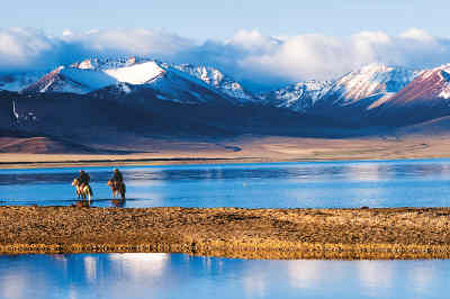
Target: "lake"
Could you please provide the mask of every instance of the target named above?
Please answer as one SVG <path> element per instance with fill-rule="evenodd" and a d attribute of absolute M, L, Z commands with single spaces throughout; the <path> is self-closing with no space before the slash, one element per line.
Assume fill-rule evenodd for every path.
<path fill-rule="evenodd" d="M 336 298 L 438 298 L 447 293 L 450 280 L 450 260 L 409 261 L 335 261 L 301 260 L 284 261 L 268 260 L 249 260 L 197 257 L 179 254 L 142 254 L 131 253 L 125 254 L 36 255 L 0 256 L 0 298 L 174 298 Z"/>
<path fill-rule="evenodd" d="M 435 159 L 433 160 L 377 161 L 361 162 L 325 162 L 254 164 L 208 165 L 121 167 L 127 186 L 127 201 L 124 207 L 157 207 L 166 206 L 201 207 L 285 208 L 348 208 L 365 206 L 374 207 L 421 207 L 450 206 L 450 159 Z M 56 168 L 52 169 L 34 169 L 0 170 L 0 205 L 69 205 L 75 201 L 75 193 L 70 181 L 78 174 L 79 168 Z M 94 191 L 94 206 L 113 206 L 110 190 L 106 183 L 112 172 L 112 167 L 84 168 L 90 174 Z"/>
<path fill-rule="evenodd" d="M 450 260 L 387 261 L 251 260 L 199 257 L 177 254 L 130 253 L 125 254 L 32 255 L 0 256 L 0 298 L 211 298 L 373 298 L 438 298 L 445 294 L 450 283 Z M 431 160 L 252 164 L 121 167 L 127 184 L 128 198 L 124 207 L 144 207 L 167 206 L 198 207 L 289 208 L 310 208 L 393 207 L 450 206 L 450 159 Z M 79 168 L 0 170 L 0 205 L 70 205 L 76 201 L 71 181 L 77 175 Z M 93 206 L 114 206 L 106 183 L 112 172 L 112 167 L 84 168 L 91 176 L 95 193 Z"/>

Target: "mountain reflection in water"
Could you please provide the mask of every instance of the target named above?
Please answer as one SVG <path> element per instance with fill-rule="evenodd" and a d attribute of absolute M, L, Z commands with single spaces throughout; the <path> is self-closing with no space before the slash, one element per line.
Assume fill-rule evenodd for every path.
<path fill-rule="evenodd" d="M 131 254 L 105 254 L 0 256 L 0 298 L 187 298 L 297 298 L 302 297 L 367 298 L 407 298 L 437 296 L 445 293 L 450 282 L 450 261 L 334 261 L 300 260 L 285 261 L 269 260 L 247 260 L 203 257 L 192 257 L 187 255 L 154 253 Z"/>

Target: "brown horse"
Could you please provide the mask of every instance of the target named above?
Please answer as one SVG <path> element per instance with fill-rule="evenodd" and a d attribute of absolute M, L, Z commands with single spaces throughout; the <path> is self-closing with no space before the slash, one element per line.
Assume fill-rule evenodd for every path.
<path fill-rule="evenodd" d="M 73 185 L 76 189 L 76 191 L 77 197 L 82 199 L 83 200 L 87 199 L 86 198 L 87 196 L 89 203 L 93 195 L 93 192 L 91 187 L 88 185 L 82 185 L 80 181 L 76 178 L 75 178 L 72 183 L 72 187 Z"/>
<path fill-rule="evenodd" d="M 110 179 L 107 184 L 109 185 L 113 194 L 113 198 L 115 198 L 119 196 L 119 193 L 123 202 L 125 199 L 126 187 L 124 183 L 122 182 L 120 183 Z"/>

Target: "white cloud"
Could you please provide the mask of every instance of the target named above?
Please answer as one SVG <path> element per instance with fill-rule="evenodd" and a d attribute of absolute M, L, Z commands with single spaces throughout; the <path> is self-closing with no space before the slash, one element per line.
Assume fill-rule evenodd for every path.
<path fill-rule="evenodd" d="M 336 38 L 319 35 L 304 35 L 300 36 L 295 36 L 287 39 L 278 45 L 276 50 L 271 52 L 256 56 L 252 55 L 245 57 L 239 62 L 242 67 L 249 66 L 247 67 L 263 70 L 269 75 L 273 72 L 278 77 L 293 78 L 324 78 L 334 76 L 346 70 L 345 65 L 342 65 L 342 58 L 346 55 L 344 43 Z"/>
<path fill-rule="evenodd" d="M 436 42 L 435 38 L 425 31 L 417 28 L 411 28 L 406 31 L 402 32 L 400 35 L 401 38 L 413 40 L 426 43 L 434 43 Z"/>
<path fill-rule="evenodd" d="M 71 30 L 67 29 L 65 30 L 64 30 L 62 34 L 64 38 L 65 37 L 68 37 L 73 35 L 73 32 Z"/>
<path fill-rule="evenodd" d="M 388 35 L 383 32 L 378 31 L 374 32 L 364 31 L 351 36 L 351 43 L 348 50 L 352 52 L 352 57 L 354 57 L 353 63 L 357 65 L 368 64 L 366 63 L 377 62 L 383 60 L 383 56 L 388 56 L 392 47 L 393 41 Z"/>
<path fill-rule="evenodd" d="M 257 85 L 278 84 L 309 79 L 330 79 L 366 64 L 377 62 L 407 66 L 418 68 L 436 66 L 450 61 L 450 40 L 437 38 L 422 30 L 415 28 L 408 29 L 397 36 L 389 35 L 381 31 L 365 31 L 346 37 L 336 37 L 319 34 L 305 34 L 293 36 L 274 37 L 266 36 L 256 30 L 240 30 L 232 38 L 223 41 L 209 40 L 202 44 L 169 32 L 159 30 L 137 29 L 93 30 L 83 33 L 77 33 L 66 29 L 60 37 L 50 37 L 40 30 L 16 28 L 0 29 L 0 71 L 23 69 L 48 68 L 82 59 L 87 56 L 102 55 L 132 55 L 147 56 L 172 62 L 184 63 L 205 64 L 218 67 L 236 79 Z"/>
<path fill-rule="evenodd" d="M 330 79 L 364 65 L 376 62 L 415 68 L 431 67 L 445 63 L 450 62 L 450 40 L 435 38 L 423 30 L 412 28 L 402 33 L 398 36 L 391 36 L 381 31 L 364 31 L 348 37 L 339 38 L 318 34 L 307 34 L 280 38 L 276 44 L 271 41 L 266 42 L 268 50 L 262 52 L 242 51 L 236 56 L 237 64 L 244 74 L 250 69 L 248 76 L 265 76 L 276 80 L 297 81 L 309 79 Z M 258 49 L 264 48 L 260 42 L 264 40 L 264 36 L 258 36 L 257 32 L 247 32 L 249 42 L 245 48 L 255 44 L 255 38 L 258 42 Z M 243 43 L 242 38 L 246 34 L 238 32 L 239 40 Z M 234 71 L 239 75 L 239 71 Z"/>
<path fill-rule="evenodd" d="M 82 43 L 85 48 L 92 51 L 97 51 L 101 53 L 107 53 L 135 55 L 171 55 L 181 50 L 187 49 L 195 44 L 190 40 L 168 32 L 143 29 L 136 29 L 132 30 L 124 29 L 118 29 L 120 30 L 90 31 L 86 34 L 75 35 L 71 35 L 70 39 L 66 39 L 67 42 L 73 42 Z"/>
<path fill-rule="evenodd" d="M 53 40 L 42 32 L 34 29 L 11 28 L 6 30 L 0 28 L 0 69 L 9 68 L 23 68 L 30 64 L 36 64 L 36 61 L 44 52 L 51 51 L 55 44 Z"/>
<path fill-rule="evenodd" d="M 272 51 L 278 44 L 279 46 L 279 41 L 275 38 L 269 37 L 262 35 L 259 31 L 255 30 L 248 31 L 244 30 L 240 30 L 233 36 L 234 37 L 225 43 L 234 46 L 240 47 L 248 51 L 256 53 L 259 52 L 263 52 Z"/>

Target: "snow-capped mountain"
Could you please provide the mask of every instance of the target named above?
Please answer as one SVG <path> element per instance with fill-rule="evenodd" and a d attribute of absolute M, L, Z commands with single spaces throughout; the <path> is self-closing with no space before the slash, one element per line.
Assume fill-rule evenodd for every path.
<path fill-rule="evenodd" d="M 233 104 L 245 104 L 250 103 L 291 110 L 296 112 L 332 115 L 338 115 L 344 110 L 358 114 L 368 113 L 393 104 L 402 104 L 413 101 L 426 101 L 432 99 L 450 99 L 450 63 L 430 70 L 415 71 L 410 69 L 379 64 L 371 64 L 349 73 L 333 81 L 310 81 L 300 82 L 277 90 L 255 95 L 246 90 L 244 86 L 216 68 L 186 64 L 174 65 L 145 58 L 132 57 L 130 58 L 94 58 L 59 67 L 39 78 L 37 74 L 16 74 L 0 77 L 0 89 L 30 93 L 66 93 L 85 94 L 107 99 L 138 98 L 140 102 L 148 100 L 160 100 L 191 104 L 221 101 Z M 359 112 L 354 111 L 355 106 Z"/>
<path fill-rule="evenodd" d="M 277 90 L 262 94 L 259 97 L 264 104 L 293 110 L 299 112 L 304 112 L 313 107 L 316 102 L 324 96 L 324 95 L 329 89 L 332 83 L 329 81 L 305 81 Z"/>
<path fill-rule="evenodd" d="M 446 64 L 432 69 L 420 71 L 415 79 L 393 96 L 375 112 L 374 116 L 379 119 L 383 119 L 387 122 L 395 123 L 400 126 L 405 124 L 418 123 L 429 120 L 436 119 L 450 115 L 450 64 Z"/>
<path fill-rule="evenodd" d="M 61 66 L 47 74 L 34 83 L 33 83 L 20 91 L 24 93 L 35 93 L 56 92 L 65 93 L 86 94 L 95 90 L 103 88 L 111 85 L 116 84 L 117 80 L 103 72 L 89 69 L 80 69 L 73 67 L 67 67 Z"/>
<path fill-rule="evenodd" d="M 395 95 L 392 100 L 393 104 L 405 104 L 415 102 L 428 102 L 432 100 L 445 100 L 450 99 L 450 64 L 446 64 L 433 69 L 421 71 L 415 79 L 407 86 Z"/>
<path fill-rule="evenodd" d="M 355 105 L 364 100 L 366 100 L 362 105 L 369 109 L 377 107 L 388 101 L 398 92 L 410 83 L 418 75 L 417 71 L 399 67 L 393 67 L 382 64 L 370 64 L 358 70 L 349 73 L 336 80 L 323 94 L 320 100 L 322 105 L 343 107 Z"/>
<path fill-rule="evenodd" d="M 134 85 L 148 84 L 157 77 L 164 73 L 164 69 L 159 66 L 155 61 L 148 61 L 140 63 L 136 63 L 135 59 L 130 59 L 126 61 L 101 61 L 96 58 L 91 60 L 85 60 L 79 63 L 75 63 L 69 66 L 61 66 L 42 77 L 41 79 L 22 90 L 22 92 L 27 93 L 61 92 L 81 94 L 85 94 L 110 86 L 118 85 L 120 83 L 124 83 Z"/>
<path fill-rule="evenodd" d="M 250 92 L 246 91 L 240 83 L 234 80 L 230 77 L 225 75 L 219 70 L 215 68 L 211 67 L 200 66 L 196 66 L 189 64 L 183 64 L 179 65 L 175 65 L 174 68 L 196 77 L 200 79 L 204 82 L 218 90 L 222 93 L 226 95 L 235 99 L 247 101 L 251 101 L 255 99 L 255 98 Z"/>
<path fill-rule="evenodd" d="M 333 81 L 309 81 L 301 82 L 270 92 L 254 95 L 246 90 L 244 86 L 215 68 L 189 65 L 173 65 L 149 59 L 135 57 L 123 59 L 89 59 L 59 67 L 39 77 L 35 74 L 14 74 L 10 76 L 0 76 L 0 89 L 9 89 L 16 92 L 0 91 L 3 101 L 4 119 L 22 117 L 20 122 L 3 121 L 3 128 L 9 129 L 18 126 L 34 132 L 52 132 L 62 136 L 89 110 L 89 117 L 97 121 L 96 125 L 106 129 L 119 124 L 124 131 L 139 128 L 144 132 L 151 129 L 153 133 L 165 132 L 170 135 L 193 130 L 198 133 L 227 134 L 232 131 L 244 134 L 298 134 L 301 130 L 309 136 L 313 132 L 332 135 L 348 128 L 365 131 L 396 128 L 450 116 L 450 64 L 427 70 L 418 71 L 379 64 L 372 64 L 347 74 Z M 61 127 L 61 115 L 73 119 Z M 88 121 L 84 135 L 90 132 L 88 127 L 94 122 Z M 322 128 L 341 128 L 334 131 L 327 131 Z M 19 117 L 15 116 L 17 106 L 19 110 Z"/>
<path fill-rule="evenodd" d="M 149 89 L 157 93 L 157 98 L 176 102 L 189 103 L 204 102 L 211 98 L 226 98 L 232 101 L 239 102 L 252 100 L 252 96 L 244 90 L 239 83 L 224 75 L 218 70 L 213 68 L 197 67 L 190 65 L 171 65 L 152 60 L 133 58 L 113 60 L 89 59 L 66 66 L 61 66 L 21 90 L 24 93 L 37 93 L 52 92 L 86 94 L 94 92 L 98 94 L 100 90 L 107 88 L 110 94 L 114 89 L 124 93 L 129 93 L 138 89 Z"/>
<path fill-rule="evenodd" d="M 314 109 L 314 113 L 322 113 L 329 114 L 336 108 L 349 108 L 357 106 L 370 110 L 379 106 L 393 98 L 396 94 L 417 77 L 420 72 L 404 68 L 388 66 L 381 64 L 370 64 L 358 70 L 350 72 L 339 78 L 333 81 L 307 81 L 298 83 L 284 88 L 259 95 L 260 100 L 265 104 L 275 106 L 281 108 L 287 108 L 299 112 L 307 112 Z"/>

